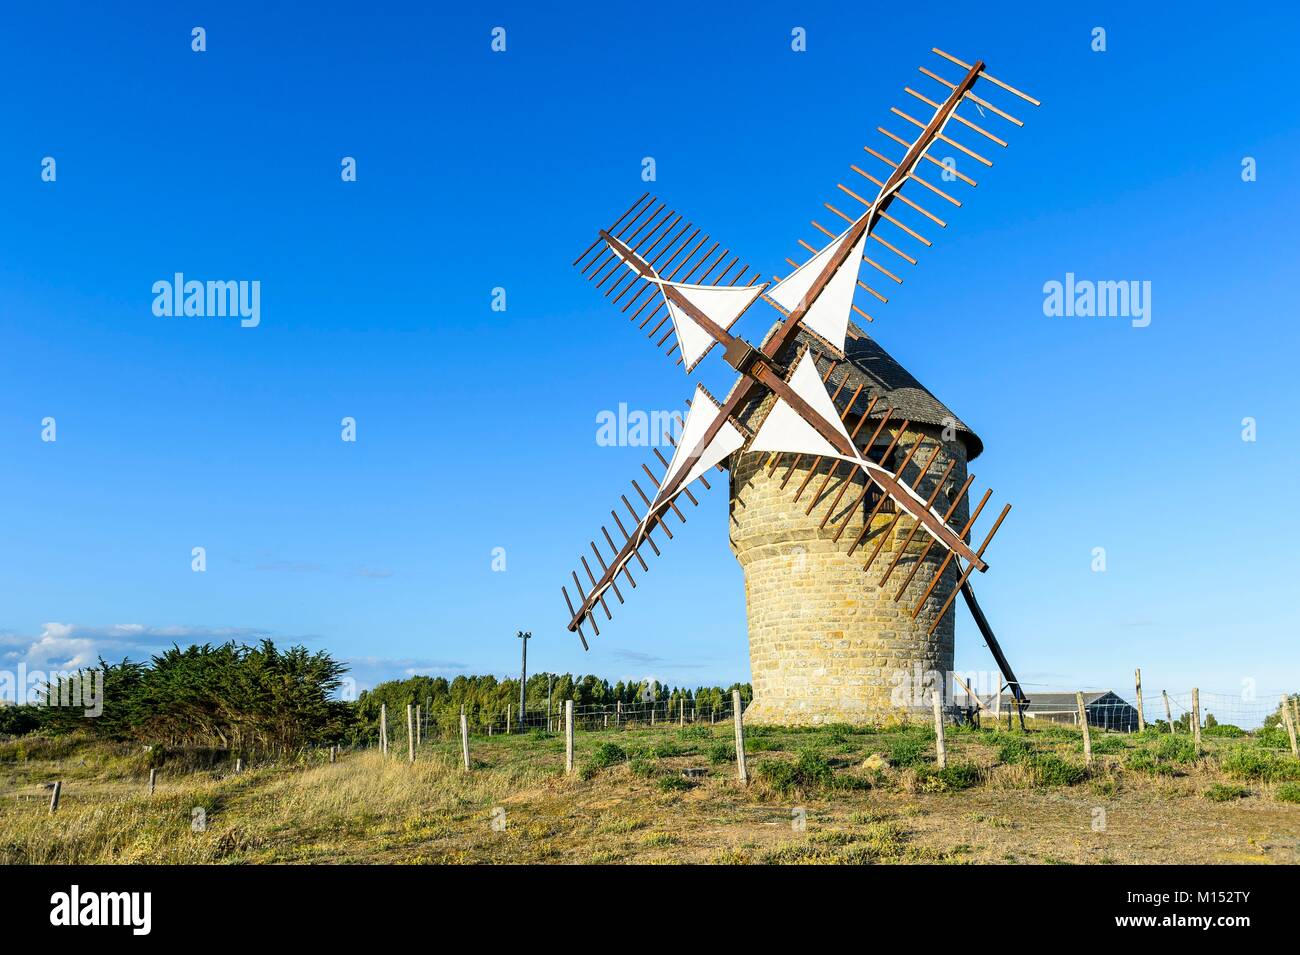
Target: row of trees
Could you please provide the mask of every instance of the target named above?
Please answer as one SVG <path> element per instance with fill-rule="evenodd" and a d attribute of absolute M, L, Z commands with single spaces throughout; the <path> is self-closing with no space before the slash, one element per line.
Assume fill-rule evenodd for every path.
<path fill-rule="evenodd" d="M 360 738 L 373 738 L 378 735 L 381 707 L 386 705 L 391 720 L 404 721 L 406 705 L 419 705 L 432 726 L 456 727 L 462 705 L 472 725 L 503 721 L 509 706 L 517 714 L 519 703 L 519 680 L 513 679 L 498 680 L 495 676 L 459 676 L 451 680 L 440 677 L 417 676 L 402 680 L 388 681 L 360 694 L 356 708 L 356 730 Z M 732 689 L 739 689 L 744 702 L 752 699 L 750 684 L 690 688 L 669 686 L 652 680 L 610 682 L 594 675 L 542 673 L 529 676 L 525 689 L 525 705 L 535 719 L 546 713 L 560 713 L 565 700 L 573 700 L 578 709 L 606 706 L 612 708 L 621 703 L 626 707 L 655 703 L 675 714 L 681 706 L 704 717 L 729 710 Z"/>
<path fill-rule="evenodd" d="M 18 735 L 37 730 L 54 735 L 82 731 L 98 738 L 243 751 L 284 751 L 338 741 L 363 742 L 377 739 L 381 706 L 386 704 L 394 728 L 404 723 L 406 705 L 420 705 L 431 727 L 455 728 L 462 705 L 474 725 L 503 721 L 508 706 L 518 710 L 519 681 L 491 676 L 416 677 L 382 683 L 351 701 L 337 699 L 347 667 L 324 652 L 312 653 L 300 645 L 281 651 L 266 639 L 254 647 L 236 644 L 175 646 L 146 662 L 99 663 L 98 667 L 45 688 L 44 697 L 61 705 L 0 706 L 0 735 Z M 751 698 L 750 685 L 676 687 L 650 680 L 610 682 L 593 675 L 538 673 L 527 679 L 526 704 L 534 722 L 549 710 L 558 714 L 569 699 L 579 708 L 658 705 L 674 715 L 682 705 L 704 717 L 729 710 L 732 689 L 738 688 L 746 702 Z M 102 711 L 86 719 L 92 690 Z"/>

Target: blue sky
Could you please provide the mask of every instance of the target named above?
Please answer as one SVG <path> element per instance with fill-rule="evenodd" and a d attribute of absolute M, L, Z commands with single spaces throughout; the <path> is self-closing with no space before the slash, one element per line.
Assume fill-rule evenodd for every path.
<path fill-rule="evenodd" d="M 1297 428 L 1295 272 L 1300 136 L 1291 89 L 1298 14 L 1246 4 L 1227 18 L 1180 4 L 1176 16 L 1145 5 L 851 7 L 755 3 L 723 13 L 680 2 L 633 8 L 496 4 L 471 13 L 404 4 L 141 4 L 111 9 L 54 2 L 7 11 L 0 37 L 0 335 L 0 655 L 40 664 L 228 635 L 302 639 L 354 661 L 362 684 L 406 672 L 513 672 L 519 628 L 532 629 L 531 667 L 694 683 L 748 679 L 741 573 L 727 547 L 725 500 L 716 488 L 589 654 L 567 632 L 558 586 L 648 449 L 597 446 L 600 410 L 680 408 L 691 381 L 644 342 L 568 264 L 643 188 L 641 158 L 656 158 L 654 191 L 769 274 L 805 239 L 881 124 L 904 133 L 888 106 L 909 107 L 903 85 L 934 92 L 917 65 L 954 75 L 930 46 L 974 59 L 1042 99 L 1041 110 L 996 98 L 1027 122 L 979 181 L 869 331 L 981 435 L 988 450 L 971 469 L 1015 508 L 994 544 L 978 593 L 1023 680 L 1060 687 L 1128 685 L 1137 664 L 1155 687 L 1280 690 L 1300 685 L 1295 599 Z M 261 282 L 261 323 L 153 315 L 151 285 L 173 275 Z M 1066 276 L 1151 282 L 1151 322 L 1043 315 L 1043 284 Z M 988 654 L 963 609 L 958 620 L 958 667 L 988 670 Z M 698 624 L 680 629 L 663 609 L 671 594 L 697 604 Z M 718 394 L 730 380 L 716 354 L 699 375 Z M 760 303 L 739 329 L 760 337 L 772 313 Z M 492 27 L 506 27 L 507 52 L 490 51 Z M 342 417 L 357 419 L 357 442 L 340 441 Z M 207 52 L 191 51 L 191 27 L 207 29 Z M 356 157 L 357 182 L 340 181 L 343 156 Z M 206 547 L 207 572 L 191 572 L 192 547 Z M 790 50 L 792 28 L 807 29 L 807 52 Z M 492 288 L 507 289 L 507 311 L 490 310 Z M 1093 547 L 1106 548 L 1107 572 L 1091 571 Z M 57 442 L 41 441 L 43 418 L 57 419 Z M 1241 181 L 1246 156 L 1257 159 L 1258 182 Z M 1258 440 L 1242 441 L 1242 418 L 1256 418 Z M 57 160 L 55 182 L 40 179 L 45 156 Z M 1106 28 L 1106 52 L 1090 49 L 1096 26 Z M 506 572 L 492 572 L 494 547 L 506 549 Z"/>

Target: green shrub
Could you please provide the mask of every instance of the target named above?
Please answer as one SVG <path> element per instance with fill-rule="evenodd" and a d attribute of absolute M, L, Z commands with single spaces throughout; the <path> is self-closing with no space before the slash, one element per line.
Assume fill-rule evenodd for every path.
<path fill-rule="evenodd" d="M 830 782 L 833 777 L 833 772 L 826 760 L 821 754 L 813 750 L 805 750 L 800 754 L 796 767 L 800 784 L 806 787 L 822 786 Z"/>
<path fill-rule="evenodd" d="M 1294 783 L 1284 783 L 1276 787 L 1274 794 L 1275 798 L 1279 801 L 1293 803 L 1300 803 L 1300 784 Z"/>
<path fill-rule="evenodd" d="M 620 745 L 611 742 L 607 742 L 599 745 L 591 756 L 590 765 L 599 768 L 604 768 L 627 760 L 627 754 Z"/>
<path fill-rule="evenodd" d="M 1052 753 L 1038 753 L 1026 762 L 1032 773 L 1034 784 L 1040 786 L 1074 785 L 1084 780 L 1088 775 L 1085 767 L 1067 761 Z"/>
<path fill-rule="evenodd" d="M 918 782 L 923 789 L 931 791 L 957 791 L 973 788 L 982 778 L 982 770 L 975 764 L 963 762 L 954 762 L 941 769 L 931 766 L 918 767 L 916 771 Z"/>
<path fill-rule="evenodd" d="M 929 761 L 929 741 L 918 736 L 910 735 L 892 741 L 889 745 L 888 759 L 892 765 L 899 767 L 906 767 L 915 766 Z"/>
<path fill-rule="evenodd" d="M 669 792 L 684 791 L 692 789 L 695 784 L 691 781 L 679 775 L 666 775 L 659 779 L 658 784 L 660 790 L 664 792 Z"/>
<path fill-rule="evenodd" d="M 1126 747 L 1123 739 L 1117 735 L 1103 734 L 1091 739 L 1091 750 L 1094 755 L 1106 755 L 1122 752 Z M 1077 749 L 1078 753 L 1083 751 L 1082 741 L 1080 741 Z"/>
<path fill-rule="evenodd" d="M 797 786 L 797 770 L 793 763 L 775 760 L 765 760 L 755 765 L 759 776 L 780 793 L 787 794 Z"/>
<path fill-rule="evenodd" d="M 704 740 L 711 739 L 713 734 L 710 728 L 706 726 L 693 726 L 679 729 L 679 737 L 686 740 Z"/>
<path fill-rule="evenodd" d="M 660 775 L 660 770 L 657 765 L 650 761 L 642 758 L 634 758 L 629 763 L 629 769 L 635 775 L 641 778 L 651 779 Z"/>
<path fill-rule="evenodd" d="M 793 763 L 781 761 L 764 761 L 758 764 L 758 773 L 775 789 L 784 795 L 796 789 L 809 791 L 830 786 L 836 781 L 831 767 L 820 753 L 812 750 L 806 750 L 800 754 L 799 758 Z"/>
<path fill-rule="evenodd" d="M 1207 800 L 1215 802 L 1228 802 L 1249 796 L 1249 790 L 1242 786 L 1231 784 L 1214 784 L 1202 794 Z"/>
<path fill-rule="evenodd" d="M 1161 738 L 1154 747 L 1153 754 L 1158 761 L 1185 764 L 1193 763 L 1199 757 L 1194 738 L 1187 735 L 1170 735 Z"/>
<path fill-rule="evenodd" d="M 1262 729 L 1256 732 L 1253 737 L 1256 745 L 1270 749 L 1289 750 L 1289 737 L 1285 730 L 1279 727 L 1271 727 Z"/>
<path fill-rule="evenodd" d="M 1202 731 L 1203 737 L 1220 738 L 1237 738 L 1245 736 L 1247 732 L 1238 726 L 1231 724 L 1215 724 L 1205 726 Z"/>
<path fill-rule="evenodd" d="M 736 758 L 735 750 L 733 745 L 727 743 L 719 742 L 712 746 L 709 751 L 708 755 L 710 762 L 716 765 L 727 763 L 734 762 Z"/>
<path fill-rule="evenodd" d="M 1222 758 L 1220 765 L 1223 771 L 1232 777 L 1251 780 L 1278 782 L 1300 780 L 1300 761 L 1293 758 L 1281 756 L 1271 751 L 1254 746 L 1243 745 L 1235 748 Z"/>
<path fill-rule="evenodd" d="M 999 749 L 998 758 L 1000 762 L 1010 764 L 1018 764 L 1031 760 L 1036 753 L 1034 746 L 1024 736 L 1011 736 L 1006 738 Z"/>
<path fill-rule="evenodd" d="M 588 781 L 594 778 L 599 772 L 600 767 L 594 763 L 589 761 L 581 766 L 579 770 L 579 777 L 584 781 Z"/>
<path fill-rule="evenodd" d="M 650 755 L 659 758 L 667 758 L 679 756 L 685 754 L 686 750 L 681 746 L 672 740 L 660 740 L 652 745 L 649 750 Z"/>
<path fill-rule="evenodd" d="M 1139 749 L 1130 753 L 1125 760 L 1125 767 L 1131 770 L 1169 776 L 1177 775 L 1178 771 L 1174 764 L 1159 761 L 1149 749 Z"/>
<path fill-rule="evenodd" d="M 840 723 L 827 725 L 826 730 L 827 738 L 829 742 L 838 744 L 847 742 L 852 736 L 860 734 L 863 730 L 850 724 Z"/>

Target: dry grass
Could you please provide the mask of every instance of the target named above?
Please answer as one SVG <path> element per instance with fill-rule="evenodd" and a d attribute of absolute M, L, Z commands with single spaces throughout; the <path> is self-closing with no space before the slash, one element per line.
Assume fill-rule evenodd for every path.
<path fill-rule="evenodd" d="M 1159 760 L 1159 740 L 1123 738 L 1083 774 L 1076 735 L 1064 730 L 1019 735 L 961 731 L 948 739 L 952 771 L 937 774 L 931 765 L 933 743 L 922 729 L 759 730 L 752 735 L 752 785 L 740 787 L 732 765 L 709 759 L 730 732 L 721 728 L 704 740 L 671 727 L 579 735 L 578 763 L 588 771 L 565 777 L 561 741 L 551 737 L 474 739 L 474 771 L 462 771 L 456 746 L 438 742 L 423 748 L 415 765 L 373 752 L 346 753 L 337 764 L 258 767 L 237 776 L 222 768 L 162 774 L 156 795 L 146 794 L 147 771 L 132 752 L 87 746 L 51 751 L 28 747 L 21 759 L 0 744 L 0 863 L 188 863 L 345 862 L 717 863 L 1300 862 L 1300 806 L 1277 797 L 1283 776 L 1300 768 L 1288 755 L 1264 752 L 1258 779 L 1229 778 L 1219 766 L 1231 747 L 1254 744 L 1212 742 L 1184 762 Z M 61 809 L 51 817 L 41 782 L 64 779 Z M 704 779 L 667 785 L 687 767 L 709 767 Z M 596 757 L 597 745 L 614 742 L 626 751 L 627 761 L 607 748 Z M 191 828 L 196 806 L 206 815 L 206 832 Z M 1237 758 L 1231 765 L 1255 771 L 1256 763 Z"/>

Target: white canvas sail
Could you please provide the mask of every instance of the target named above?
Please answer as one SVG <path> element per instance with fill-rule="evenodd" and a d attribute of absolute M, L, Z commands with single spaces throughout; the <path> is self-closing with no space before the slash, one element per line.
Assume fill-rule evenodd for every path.
<path fill-rule="evenodd" d="M 748 450 L 753 451 L 798 452 L 819 455 L 842 456 L 842 454 L 789 404 L 778 396 Z M 810 352 L 804 351 L 788 381 L 792 390 L 813 408 L 815 412 L 840 433 L 849 443 L 849 435 L 823 383 Z"/>
<path fill-rule="evenodd" d="M 841 267 L 837 270 L 800 323 L 834 347 L 843 351 L 857 279 L 868 234 L 864 231 Z M 848 230 L 771 289 L 769 296 L 788 312 L 793 310 L 805 296 L 828 262 L 848 237 Z"/>
<path fill-rule="evenodd" d="M 655 494 L 654 504 L 658 505 L 665 499 L 662 490 L 685 467 L 686 459 L 693 451 L 719 413 L 719 407 L 701 387 L 697 386 L 681 435 L 668 468 L 660 484 L 660 491 Z M 687 486 L 744 444 L 744 436 L 729 420 L 724 422 L 718 432 L 705 448 L 699 458 L 687 471 L 681 487 Z"/>
<path fill-rule="evenodd" d="M 766 283 L 747 286 L 695 285 L 665 280 L 646 262 L 634 253 L 626 255 L 611 245 L 625 266 L 635 273 L 658 285 L 672 320 L 685 369 L 689 374 L 716 339 L 683 308 L 672 301 L 666 291 L 670 286 L 711 321 L 725 330 L 729 329 L 767 287 Z M 642 267 L 650 272 L 649 276 L 643 276 Z"/>
<path fill-rule="evenodd" d="M 695 307 L 717 325 L 727 331 L 767 286 L 763 284 L 751 286 L 704 286 L 660 281 L 661 287 L 671 286 Z M 665 292 L 665 298 L 673 323 L 686 371 L 691 371 L 715 341 L 712 335 L 683 309 L 674 303 Z"/>

